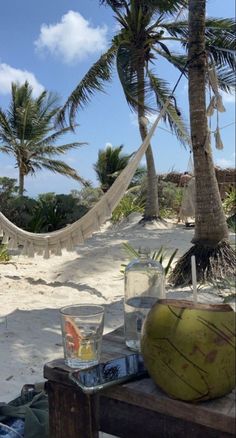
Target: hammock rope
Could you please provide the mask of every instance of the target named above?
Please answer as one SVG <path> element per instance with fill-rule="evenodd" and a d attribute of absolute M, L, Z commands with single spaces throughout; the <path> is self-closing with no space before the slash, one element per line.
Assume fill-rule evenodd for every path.
<path fill-rule="evenodd" d="M 122 171 L 108 191 L 102 197 L 94 207 L 80 219 L 73 223 L 59 230 L 48 233 L 34 233 L 23 230 L 15 225 L 0 212 L 0 229 L 3 233 L 2 243 L 7 244 L 9 249 L 23 247 L 22 254 L 34 257 L 35 253 L 42 255 L 46 259 L 50 258 L 50 254 L 61 255 L 63 249 L 69 251 L 73 251 L 76 245 L 84 243 L 84 240 L 92 236 L 93 233 L 99 230 L 102 224 L 111 217 L 112 212 L 121 200 L 130 183 L 142 157 L 145 153 L 149 145 L 151 139 L 159 122 L 165 113 L 170 102 L 171 95 L 166 101 L 142 144 L 123 171 Z"/>
<path fill-rule="evenodd" d="M 219 124 L 219 113 L 225 112 L 226 110 L 223 104 L 222 96 L 220 94 L 219 89 L 219 85 L 215 67 L 214 62 L 213 60 L 212 63 L 208 70 L 209 88 L 213 90 L 213 95 L 212 97 L 210 92 L 210 102 L 207 109 L 207 115 L 210 119 L 210 129 L 211 127 L 211 118 L 216 110 L 217 119 L 217 123 L 215 131 L 212 132 L 214 133 L 215 145 L 216 149 L 221 150 L 222 150 L 224 146 L 222 141 Z M 209 145 L 211 143 L 208 143 L 208 147 Z"/>

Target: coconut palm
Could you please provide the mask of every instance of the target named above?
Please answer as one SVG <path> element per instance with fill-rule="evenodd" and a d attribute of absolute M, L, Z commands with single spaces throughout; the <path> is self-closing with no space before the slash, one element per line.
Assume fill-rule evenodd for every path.
<path fill-rule="evenodd" d="M 168 41 L 178 41 L 186 51 L 188 35 L 188 22 L 184 20 L 176 20 L 175 15 L 179 12 L 181 7 L 187 6 L 189 0 L 101 0 L 100 3 L 111 7 L 119 24 L 120 29 L 114 37 L 110 47 L 90 69 L 69 97 L 62 110 L 59 114 L 59 122 L 64 123 L 67 110 L 69 111 L 70 124 L 73 124 L 78 108 L 88 103 L 95 92 L 104 90 L 104 82 L 111 80 L 114 63 L 127 101 L 132 110 L 136 111 L 138 115 L 140 135 L 143 140 L 146 136 L 147 128 L 143 121 L 143 117 L 150 111 L 157 111 L 171 94 L 168 83 L 159 77 L 155 69 L 157 58 L 162 57 L 181 71 L 186 67 L 187 58 L 184 53 L 174 54 L 168 46 Z M 234 41 L 233 21 L 229 19 L 208 19 L 206 28 L 207 48 L 216 62 L 221 88 L 228 89 L 236 80 L 229 70 L 234 63 L 232 52 L 227 49 L 233 49 Z M 151 145 L 149 145 L 146 155 L 148 177 L 147 196 L 144 218 L 154 218 L 158 216 L 158 206 L 155 168 Z M 181 121 L 174 100 L 172 100 L 164 119 L 176 133 L 182 139 L 182 131 L 176 123 Z"/>
<path fill-rule="evenodd" d="M 104 150 L 99 150 L 97 162 L 95 163 L 94 168 L 98 179 L 101 185 L 102 190 L 105 192 L 109 189 L 114 182 L 117 177 L 120 173 L 127 165 L 129 161 L 133 154 L 129 155 L 122 153 L 123 145 L 116 147 L 109 146 Z M 146 168 L 140 166 L 135 173 L 133 180 L 135 185 L 137 184 L 146 173 Z"/>
<path fill-rule="evenodd" d="M 5 113 L 0 107 L 0 151 L 14 157 L 19 173 L 19 194 L 23 196 L 24 188 L 24 178 L 29 174 L 34 174 L 38 171 L 44 168 L 53 172 L 65 175 L 78 181 L 84 183 L 83 179 L 77 174 L 77 172 L 63 161 L 54 159 L 55 156 L 63 155 L 68 151 L 83 145 L 77 142 L 58 146 L 54 143 L 66 133 L 71 131 L 71 127 L 65 127 L 59 130 L 54 130 L 54 124 L 55 118 L 60 108 L 57 103 L 57 97 L 44 90 L 37 98 L 32 97 L 33 90 L 27 81 L 22 85 L 13 83 L 9 109 Z"/>
<path fill-rule="evenodd" d="M 178 262 L 172 274 L 171 279 L 175 286 L 191 283 L 191 256 L 195 254 L 197 267 L 198 280 L 220 279 L 234 276 L 235 268 L 235 254 L 228 241 L 228 230 L 217 183 L 208 132 L 208 126 L 206 110 L 206 101 L 205 94 L 207 59 L 206 55 L 205 30 L 205 16 L 206 0 L 189 0 L 189 93 L 190 115 L 191 133 L 196 185 L 195 220 L 195 234 L 192 241 L 194 245 Z"/>

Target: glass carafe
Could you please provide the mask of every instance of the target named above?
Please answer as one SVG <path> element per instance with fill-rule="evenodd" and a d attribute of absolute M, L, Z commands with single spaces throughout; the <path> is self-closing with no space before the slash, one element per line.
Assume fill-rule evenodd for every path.
<path fill-rule="evenodd" d="M 140 258 L 138 259 L 132 260 L 127 266 L 125 270 L 125 285 L 124 308 L 124 322 L 125 340 L 126 344 L 131 350 L 138 351 L 140 350 L 140 340 L 142 325 L 147 314 L 155 302 L 160 298 L 164 298 L 165 290 L 164 279 L 165 279 L 163 266 L 160 263 L 150 258 L 150 253 L 148 249 L 139 249 Z"/>

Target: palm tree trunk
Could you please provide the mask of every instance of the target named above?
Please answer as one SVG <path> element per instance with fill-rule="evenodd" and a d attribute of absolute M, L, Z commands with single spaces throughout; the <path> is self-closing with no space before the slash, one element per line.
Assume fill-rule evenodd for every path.
<path fill-rule="evenodd" d="M 147 175 L 147 189 L 144 216 L 143 220 L 145 221 L 152 220 L 158 217 L 159 213 L 157 182 L 156 173 L 154 159 L 152 149 L 150 143 L 146 151 Z M 139 104 L 138 108 L 138 112 L 139 128 L 142 140 L 143 142 L 147 135 L 147 130 L 146 126 L 142 123 L 142 119 L 143 119 L 145 115 L 144 106 L 144 68 L 140 67 L 138 71 L 138 81 L 139 87 L 138 100 Z"/>
<path fill-rule="evenodd" d="M 198 282 L 202 282 L 216 280 L 224 281 L 226 277 L 226 284 L 229 279 L 234 279 L 235 265 L 235 253 L 227 240 L 228 234 L 226 221 L 222 206 L 213 163 L 211 148 L 209 140 L 205 95 L 206 66 L 205 37 L 205 20 L 206 0 L 189 0 L 189 95 L 191 132 L 195 174 L 196 187 L 195 218 L 195 235 L 193 240 L 194 246 L 179 259 L 169 279 L 170 282 L 176 287 L 192 283 L 191 272 L 191 256 L 196 256 L 197 274 Z"/>
<path fill-rule="evenodd" d="M 217 182 L 215 172 L 211 149 L 209 142 L 208 125 L 206 110 L 205 92 L 206 74 L 205 33 L 205 6 L 206 0 L 189 0 L 189 31 L 190 35 L 189 42 L 189 93 L 190 115 L 191 132 L 196 186 L 195 223 L 195 234 L 193 242 L 211 245 L 213 246 L 217 244 L 223 239 L 228 237 L 228 231 Z"/>
<path fill-rule="evenodd" d="M 19 195 L 22 196 L 23 196 L 24 190 L 24 174 L 20 166 L 19 168 Z"/>

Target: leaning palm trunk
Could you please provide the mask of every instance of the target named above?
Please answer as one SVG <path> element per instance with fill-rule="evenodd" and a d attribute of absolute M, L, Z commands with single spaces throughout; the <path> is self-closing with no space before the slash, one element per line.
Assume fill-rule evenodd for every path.
<path fill-rule="evenodd" d="M 195 235 L 192 242 L 195 244 L 178 262 L 171 276 L 170 281 L 176 286 L 191 283 L 191 256 L 195 255 L 197 260 L 198 280 L 211 280 L 233 275 L 235 266 L 234 252 L 227 241 L 228 235 L 226 220 L 223 210 L 216 178 L 210 143 L 210 136 L 208 130 L 205 95 L 206 67 L 207 58 L 205 48 L 205 16 L 206 0 L 189 0 L 189 31 L 190 35 L 189 40 L 189 92 L 190 114 L 191 133 L 196 186 L 195 213 Z"/>
<path fill-rule="evenodd" d="M 19 168 L 19 195 L 22 196 L 23 196 L 24 190 L 24 174 L 20 166 Z"/>
<path fill-rule="evenodd" d="M 145 154 L 146 155 L 147 171 L 147 187 L 145 208 L 143 220 L 145 221 L 149 221 L 157 218 L 159 214 L 158 199 L 157 185 L 157 181 L 154 160 L 151 145 L 149 144 L 148 148 Z M 138 110 L 139 128 L 142 141 L 146 138 L 148 132 L 146 127 L 143 122 L 145 114 L 144 107 L 144 93 L 143 89 L 144 87 L 144 69 L 141 67 L 138 72 L 139 91 L 138 100 Z"/>

